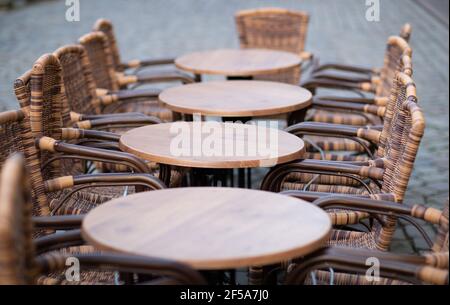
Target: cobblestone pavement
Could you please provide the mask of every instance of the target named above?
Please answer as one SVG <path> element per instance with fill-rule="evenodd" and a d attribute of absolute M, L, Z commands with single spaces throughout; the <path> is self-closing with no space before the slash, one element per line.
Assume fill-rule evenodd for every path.
<path fill-rule="evenodd" d="M 268 6 L 277 6 L 308 11 L 312 17 L 306 47 L 326 61 L 336 61 L 375 66 L 381 66 L 383 61 L 384 43 L 389 35 L 397 34 L 403 23 L 410 22 L 414 28 L 412 38 L 414 73 L 421 104 L 426 113 L 427 127 L 407 196 L 407 202 L 423 203 L 440 208 L 448 196 L 449 169 L 448 164 L 449 145 L 448 106 L 449 94 L 448 83 L 449 77 L 448 2 L 440 0 L 431 1 L 427 8 L 423 6 L 424 0 L 399 0 L 393 1 L 381 0 L 380 22 L 368 22 L 365 18 L 365 1 L 355 0 L 293 0 L 289 1 L 239 0 L 183 0 L 118 1 L 96 0 L 87 1 L 81 0 L 81 22 L 65 22 L 65 1 L 46 1 L 5 12 L 0 12 L 0 109 L 16 108 L 12 92 L 13 79 L 32 66 L 39 55 L 52 51 L 64 44 L 75 42 L 78 37 L 89 31 L 97 18 L 106 17 L 114 22 L 123 57 L 127 59 L 147 57 L 170 56 L 198 50 L 225 47 L 238 47 L 233 18 L 233 13 L 240 9 Z M 418 251 L 426 247 L 410 225 L 403 224 L 399 227 L 393 247 L 395 251 L 406 252 Z M 430 226 L 429 233 L 434 233 Z"/>

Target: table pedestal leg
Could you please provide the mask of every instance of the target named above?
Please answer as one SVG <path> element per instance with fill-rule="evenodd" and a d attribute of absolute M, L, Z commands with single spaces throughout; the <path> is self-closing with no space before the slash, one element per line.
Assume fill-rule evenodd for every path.
<path fill-rule="evenodd" d="M 249 272 L 248 277 L 249 281 L 249 285 L 262 285 L 263 283 L 263 267 L 261 266 L 253 266 L 249 267 Z"/>
<path fill-rule="evenodd" d="M 239 170 L 238 168 L 238 187 L 241 188 L 245 188 L 246 186 L 245 176 L 246 178 L 245 174 L 245 170 L 244 168 L 240 168 Z"/>
<path fill-rule="evenodd" d="M 202 80 L 202 75 L 200 74 L 195 74 L 194 77 L 194 81 L 197 82 L 201 82 Z"/>
<path fill-rule="evenodd" d="M 159 164 L 160 172 L 159 179 L 168 187 L 170 186 L 171 176 L 171 166 L 166 164 Z"/>
<path fill-rule="evenodd" d="M 289 114 L 287 123 L 289 127 L 290 126 L 301 122 L 304 122 L 306 114 L 308 108 L 304 108 L 293 112 Z"/>

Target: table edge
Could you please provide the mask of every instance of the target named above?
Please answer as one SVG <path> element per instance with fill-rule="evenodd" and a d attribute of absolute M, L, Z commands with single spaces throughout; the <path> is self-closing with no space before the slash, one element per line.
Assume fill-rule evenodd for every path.
<path fill-rule="evenodd" d="M 207 162 L 191 160 L 181 161 L 174 159 L 177 157 L 163 157 L 135 150 L 124 144 L 120 138 L 119 143 L 119 148 L 124 152 L 132 154 L 145 160 L 162 164 L 181 167 L 192 168 L 226 169 L 251 168 L 259 168 L 270 167 L 300 159 L 303 157 L 306 149 L 304 141 L 300 139 L 304 146 L 298 151 L 284 156 L 280 158 L 271 158 L 262 160 L 228 161 L 217 161 L 216 164 Z M 227 162 L 226 166 L 217 164 L 221 162 Z"/>
<path fill-rule="evenodd" d="M 178 112 L 185 114 L 192 114 L 199 113 L 202 115 L 208 116 L 231 117 L 237 117 L 241 116 L 252 117 L 257 117 L 284 114 L 295 111 L 304 109 L 308 107 L 312 104 L 312 97 L 307 100 L 294 105 L 276 108 L 272 108 L 259 110 L 248 110 L 236 112 L 233 112 L 225 110 L 215 110 L 213 111 L 205 109 L 200 109 L 188 108 L 179 106 L 175 106 L 164 101 L 158 96 L 158 101 L 162 103 L 166 107 L 173 111 Z"/>

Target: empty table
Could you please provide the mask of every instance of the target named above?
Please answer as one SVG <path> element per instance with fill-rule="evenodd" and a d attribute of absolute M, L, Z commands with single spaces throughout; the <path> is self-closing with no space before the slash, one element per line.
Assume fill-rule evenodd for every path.
<path fill-rule="evenodd" d="M 301 158 L 305 149 L 303 141 L 295 135 L 276 129 L 246 124 L 209 122 L 177 122 L 144 126 L 127 131 L 121 137 L 119 143 L 120 149 L 133 154 L 149 161 L 157 162 L 164 168 L 161 179 L 167 184 L 170 180 L 170 166 L 209 169 L 222 169 L 268 167 L 292 161 Z"/>
<path fill-rule="evenodd" d="M 329 216 L 319 208 L 302 200 L 274 193 L 253 190 L 230 188 L 179 188 L 145 192 L 115 199 L 99 206 L 87 214 L 82 225 L 82 234 L 84 239 L 97 248 L 125 253 L 170 259 L 185 263 L 196 269 L 210 270 L 229 269 L 278 263 L 311 253 L 324 245 L 330 234 L 331 224 Z"/>
<path fill-rule="evenodd" d="M 173 111 L 188 114 L 193 114 L 197 113 L 207 116 L 234 117 L 251 117 L 275 115 L 286 113 L 291 113 L 306 108 L 311 105 L 312 95 L 309 91 L 301 87 L 277 82 L 242 80 L 236 80 L 234 81 L 215 81 L 190 84 L 182 86 L 168 88 L 159 95 L 159 99 L 165 106 Z"/>
<path fill-rule="evenodd" d="M 301 58 L 295 54 L 283 51 L 264 49 L 220 49 L 218 50 L 202 51 L 189 54 L 176 58 L 175 64 L 179 69 L 191 72 L 197 75 L 206 74 L 213 74 L 234 77 L 247 77 L 265 74 L 280 73 L 301 65 Z"/>

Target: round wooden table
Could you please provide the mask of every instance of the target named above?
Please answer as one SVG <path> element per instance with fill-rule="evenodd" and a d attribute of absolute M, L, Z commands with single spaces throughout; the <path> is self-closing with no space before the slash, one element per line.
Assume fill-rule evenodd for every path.
<path fill-rule="evenodd" d="M 302 200 L 274 193 L 252 190 L 229 188 L 200 188 L 179 188 L 145 192 L 115 199 L 99 206 L 87 214 L 82 225 L 82 236 L 90 244 L 100 249 L 132 254 L 176 260 L 187 264 L 194 268 L 205 270 L 234 269 L 243 267 L 273 264 L 311 253 L 324 245 L 330 235 L 331 223 L 329 216 L 319 208 Z"/>
<path fill-rule="evenodd" d="M 300 57 L 292 53 L 283 51 L 264 49 L 220 49 L 218 50 L 202 51 L 189 54 L 176 58 L 175 64 L 179 69 L 191 72 L 197 75 L 206 74 L 214 74 L 223 75 L 231 77 L 246 77 L 264 74 L 280 73 L 300 65 L 302 61 Z"/>
<path fill-rule="evenodd" d="M 146 160 L 159 163 L 161 168 L 160 178 L 169 186 L 170 180 L 171 166 L 190 168 L 194 169 L 193 173 L 198 176 L 195 180 L 199 181 L 198 185 L 209 185 L 204 178 L 213 169 L 238 169 L 242 172 L 246 168 L 270 167 L 295 160 L 300 159 L 305 151 L 304 142 L 295 135 L 276 129 L 256 126 L 253 130 L 248 124 L 209 122 L 176 122 L 144 126 L 130 130 L 122 135 L 119 142 L 119 146 L 121 150 L 135 155 Z M 240 187 L 245 187 L 245 177 L 240 173 L 238 182 Z M 247 177 L 247 187 L 251 187 L 250 177 Z M 188 149 L 182 152 L 179 148 L 184 145 Z M 212 151 L 207 148 L 219 148 Z M 228 178 L 220 178 L 225 181 Z"/>
<path fill-rule="evenodd" d="M 293 112 L 307 107 L 311 105 L 312 95 L 309 91 L 301 87 L 278 82 L 243 80 L 237 80 L 233 81 L 215 81 L 190 84 L 182 86 L 168 88 L 159 95 L 159 99 L 165 106 L 173 111 L 188 114 L 192 114 L 199 113 L 203 115 L 226 117 L 251 117 L 275 115 Z"/>
<path fill-rule="evenodd" d="M 119 146 L 121 150 L 131 153 L 149 161 L 183 167 L 206 168 L 238 168 L 269 167 L 288 162 L 301 158 L 305 150 L 304 143 L 301 139 L 294 135 L 281 130 L 256 126 L 256 136 L 250 136 L 248 130 L 251 126 L 247 124 L 211 122 L 174 122 L 143 126 L 127 131 L 120 137 Z M 222 150 L 213 155 L 209 155 L 205 147 L 205 141 L 216 144 L 217 149 L 221 146 Z M 175 143 L 182 143 L 183 139 L 190 143 L 189 151 L 183 154 L 177 149 L 181 147 Z M 230 143 L 235 145 L 231 148 L 244 147 L 244 151 L 228 151 Z M 264 145 L 268 147 L 273 147 L 272 154 L 259 148 Z M 215 131 L 204 132 L 205 126 L 218 127 Z M 200 151 L 196 151 L 194 146 L 199 139 L 201 146 Z M 236 135 L 242 133 L 242 138 Z M 196 133 L 200 129 L 201 134 Z M 260 139 L 265 143 L 259 143 Z"/>

